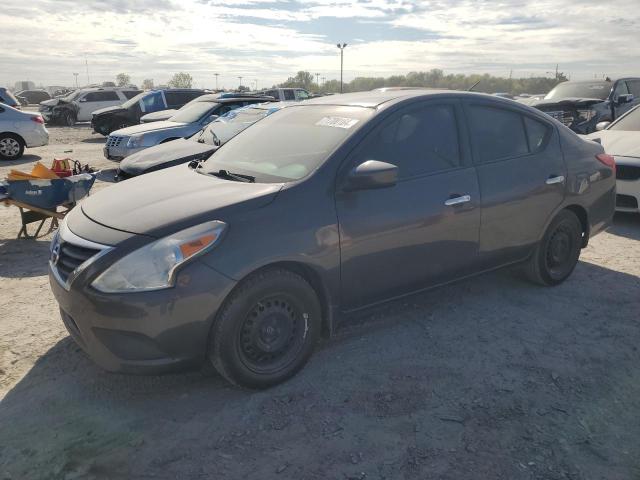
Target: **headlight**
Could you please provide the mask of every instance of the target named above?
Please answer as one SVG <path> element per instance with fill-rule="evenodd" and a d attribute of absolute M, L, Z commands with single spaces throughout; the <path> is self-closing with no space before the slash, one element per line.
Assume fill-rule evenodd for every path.
<path fill-rule="evenodd" d="M 582 121 L 589 121 L 596 116 L 597 112 L 594 110 L 588 109 L 584 109 L 582 110 L 577 110 L 579 119 Z"/>
<path fill-rule="evenodd" d="M 225 223 L 218 221 L 211 221 L 192 227 L 153 242 L 132 252 L 119 260 L 109 267 L 92 282 L 92 287 L 104 293 L 122 293 L 163 289 L 173 286 L 175 277 L 175 271 L 186 262 L 204 253 L 213 247 L 220 239 L 226 227 Z"/>
<path fill-rule="evenodd" d="M 144 135 L 135 135 L 130 137 L 127 143 L 127 147 L 132 148 L 137 148 L 143 146 Z"/>

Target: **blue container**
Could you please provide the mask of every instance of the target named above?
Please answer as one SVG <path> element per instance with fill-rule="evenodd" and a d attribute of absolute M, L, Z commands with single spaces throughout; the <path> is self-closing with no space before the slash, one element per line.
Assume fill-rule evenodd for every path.
<path fill-rule="evenodd" d="M 0 195 L 4 189 L 9 198 L 23 203 L 46 209 L 53 209 L 58 206 L 71 204 L 75 203 L 87 195 L 96 179 L 96 175 L 85 173 L 64 178 L 56 179 L 26 180 L 18 180 L 8 181 L 3 184 L 4 188 L 0 188 Z"/>

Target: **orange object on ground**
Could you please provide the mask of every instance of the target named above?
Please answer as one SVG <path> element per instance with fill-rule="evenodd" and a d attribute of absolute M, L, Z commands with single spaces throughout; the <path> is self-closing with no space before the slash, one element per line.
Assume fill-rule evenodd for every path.
<path fill-rule="evenodd" d="M 37 162 L 30 173 L 23 172 L 16 170 L 11 170 L 7 177 L 7 180 L 27 180 L 50 179 L 55 179 L 60 178 L 56 173 L 39 162 Z"/>

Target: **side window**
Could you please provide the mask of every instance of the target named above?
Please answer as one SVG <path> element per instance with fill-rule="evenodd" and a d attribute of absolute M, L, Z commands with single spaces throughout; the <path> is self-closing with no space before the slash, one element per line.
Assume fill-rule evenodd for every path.
<path fill-rule="evenodd" d="M 267 96 L 271 96 L 278 100 L 280 99 L 277 91 L 275 90 L 270 90 L 263 93 Z"/>
<path fill-rule="evenodd" d="M 619 81 L 616 86 L 614 92 L 614 94 L 613 98 L 617 100 L 617 98 L 621 95 L 625 95 L 630 93 L 630 92 L 625 81 Z"/>
<path fill-rule="evenodd" d="M 200 96 L 196 94 L 191 92 L 170 92 L 165 92 L 165 97 L 169 108 L 179 107 L 187 103 L 198 96 Z"/>
<path fill-rule="evenodd" d="M 550 127 L 540 122 L 529 117 L 524 117 L 524 121 L 526 130 L 529 147 L 531 153 L 536 153 L 543 149 L 545 146 L 547 139 L 551 132 Z"/>
<path fill-rule="evenodd" d="M 309 93 L 304 90 L 296 90 L 295 93 L 296 100 L 305 100 L 309 98 Z"/>
<path fill-rule="evenodd" d="M 639 98 L 640 96 L 640 80 L 628 80 L 627 83 L 629 91 L 629 93 L 633 94 L 635 98 Z"/>
<path fill-rule="evenodd" d="M 163 100 L 160 92 L 155 92 L 151 94 L 144 97 L 141 101 L 144 107 L 144 111 L 148 113 L 157 111 L 162 110 L 165 108 Z"/>
<path fill-rule="evenodd" d="M 461 164 L 455 108 L 450 105 L 427 105 L 422 107 L 408 109 L 395 114 L 372 132 L 366 139 L 363 147 L 358 154 L 358 161 L 376 160 L 398 165 L 400 179 L 455 168 Z"/>
<path fill-rule="evenodd" d="M 525 155 L 529 153 L 528 143 L 521 114 L 512 111 L 494 107 L 476 106 L 470 106 L 469 124 L 472 140 L 477 152 L 479 161 L 483 163 Z"/>
<path fill-rule="evenodd" d="M 130 99 L 142 92 L 136 91 L 122 91 L 122 92 L 126 99 Z"/>
<path fill-rule="evenodd" d="M 284 95 L 284 99 L 285 101 L 290 100 L 296 100 L 294 91 L 292 90 L 283 90 Z"/>
<path fill-rule="evenodd" d="M 119 101 L 120 99 L 115 91 L 98 91 L 96 92 L 90 92 L 84 97 L 86 102 L 93 102 L 114 101 Z"/>

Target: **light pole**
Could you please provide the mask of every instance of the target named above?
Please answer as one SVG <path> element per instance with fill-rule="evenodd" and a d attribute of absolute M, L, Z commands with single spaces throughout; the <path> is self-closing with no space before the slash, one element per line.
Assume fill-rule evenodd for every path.
<path fill-rule="evenodd" d="M 242 76 L 238 76 L 239 82 L 239 91 L 242 87 L 242 78 L 243 78 Z"/>
<path fill-rule="evenodd" d="M 78 87 L 78 77 L 79 73 L 73 73 L 73 74 L 75 78 L 76 90 Z"/>
<path fill-rule="evenodd" d="M 316 84 L 319 90 L 320 87 L 319 80 L 319 75 L 321 74 L 317 73 L 315 74 L 316 76 Z"/>
<path fill-rule="evenodd" d="M 340 93 L 343 93 L 343 51 L 347 46 L 346 42 L 341 44 L 339 43 L 338 42 L 337 46 L 340 50 L 341 60 L 340 81 Z"/>
<path fill-rule="evenodd" d="M 218 90 L 218 79 L 219 73 L 214 73 L 216 84 L 216 90 Z"/>

